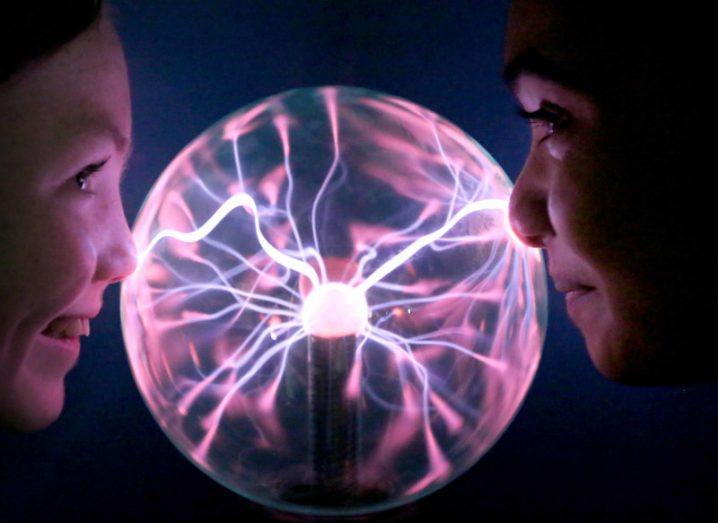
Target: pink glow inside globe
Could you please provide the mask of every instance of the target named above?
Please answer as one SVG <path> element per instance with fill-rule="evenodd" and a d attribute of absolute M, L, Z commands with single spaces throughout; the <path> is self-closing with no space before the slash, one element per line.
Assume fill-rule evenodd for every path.
<path fill-rule="evenodd" d="M 163 431 L 187 458 L 221 484 L 261 504 L 289 512 L 319 515 L 354 515 L 396 507 L 435 491 L 472 466 L 496 441 L 516 414 L 537 369 L 546 325 L 546 287 L 541 252 L 518 243 L 508 227 L 507 205 L 512 183 L 484 149 L 454 125 L 429 110 L 399 98 L 357 88 L 329 87 L 295 90 L 273 96 L 235 112 L 200 135 L 172 161 L 149 193 L 134 227 L 139 267 L 122 285 L 122 325 L 130 363 L 141 394 Z"/>

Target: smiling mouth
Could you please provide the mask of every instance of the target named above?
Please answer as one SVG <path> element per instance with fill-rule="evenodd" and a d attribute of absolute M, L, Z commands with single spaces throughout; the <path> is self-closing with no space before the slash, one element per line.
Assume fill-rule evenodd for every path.
<path fill-rule="evenodd" d="M 47 337 L 60 340 L 77 339 L 81 336 L 89 336 L 90 330 L 89 318 L 85 317 L 60 317 L 55 319 L 43 330 L 41 334 Z"/>

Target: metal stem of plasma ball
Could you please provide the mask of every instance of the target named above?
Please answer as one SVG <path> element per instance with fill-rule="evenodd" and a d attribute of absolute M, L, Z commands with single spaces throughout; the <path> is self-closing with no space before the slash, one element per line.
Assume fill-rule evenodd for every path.
<path fill-rule="evenodd" d="M 329 496 L 353 491 L 356 484 L 358 421 L 358 405 L 345 399 L 345 389 L 353 362 L 356 345 L 356 335 L 349 335 L 343 337 L 327 339 L 313 336 L 308 337 L 309 351 L 309 389 L 311 440 L 312 450 L 311 454 L 315 488 Z"/>

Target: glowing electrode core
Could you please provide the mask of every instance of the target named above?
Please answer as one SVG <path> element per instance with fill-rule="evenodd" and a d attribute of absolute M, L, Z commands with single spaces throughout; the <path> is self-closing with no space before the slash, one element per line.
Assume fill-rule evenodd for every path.
<path fill-rule="evenodd" d="M 364 331 L 369 317 L 369 308 L 365 295 L 361 290 L 339 282 L 327 282 L 311 290 L 303 305 L 301 315 L 304 328 L 308 334 L 321 338 L 329 339 L 358 334 Z"/>

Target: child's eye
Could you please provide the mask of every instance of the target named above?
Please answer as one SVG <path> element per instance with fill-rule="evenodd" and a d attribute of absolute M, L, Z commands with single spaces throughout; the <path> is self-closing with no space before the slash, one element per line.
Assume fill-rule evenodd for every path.
<path fill-rule="evenodd" d="M 540 143 L 553 136 L 558 132 L 566 128 L 570 124 L 571 118 L 569 113 L 563 109 L 550 103 L 544 103 L 538 110 L 531 112 L 526 111 L 523 109 L 519 109 L 519 115 L 528 120 L 533 127 L 539 127 L 547 129 L 545 133 L 539 140 Z"/>
<path fill-rule="evenodd" d="M 75 175 L 74 179 L 79 189 L 85 192 L 92 192 L 90 189 L 91 181 L 91 177 L 97 172 L 108 162 L 109 158 L 107 159 L 88 165 Z"/>

